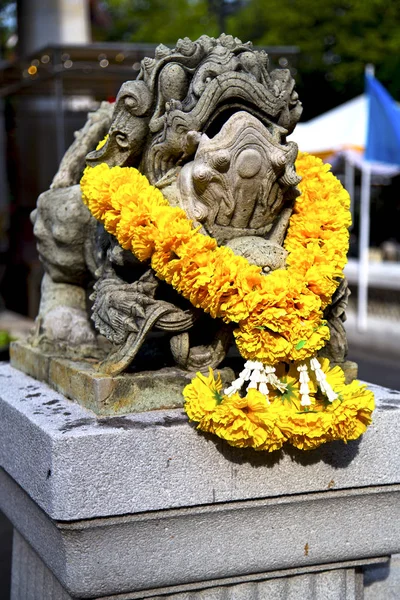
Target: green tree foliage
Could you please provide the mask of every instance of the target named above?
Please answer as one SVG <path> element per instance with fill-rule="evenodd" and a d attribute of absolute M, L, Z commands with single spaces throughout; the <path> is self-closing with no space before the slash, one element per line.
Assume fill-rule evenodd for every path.
<path fill-rule="evenodd" d="M 265 45 L 286 44 L 299 46 L 300 52 L 297 67 L 297 78 L 302 97 L 306 96 L 309 116 L 319 113 L 363 91 L 364 84 L 363 80 L 365 64 L 371 63 L 375 65 L 377 77 L 386 85 L 394 97 L 400 99 L 400 3 L 389 0 L 330 0 L 323 2 L 312 0 L 250 0 L 241 11 L 228 21 L 229 33 L 251 39 L 256 44 Z"/>
<path fill-rule="evenodd" d="M 194 40 L 204 34 L 213 36 L 218 35 L 217 22 L 206 0 L 176 0 L 172 2 L 163 0 L 107 0 L 106 4 L 111 20 L 112 26 L 102 38 L 111 41 L 125 41 L 143 43 L 157 43 L 174 44 L 178 38 L 187 36 Z"/>
<path fill-rule="evenodd" d="M 194 39 L 202 34 L 217 35 L 222 21 L 225 26 L 225 32 L 240 37 L 243 41 L 252 40 L 254 44 L 263 46 L 280 45 L 294 45 L 299 47 L 296 78 L 305 109 L 305 117 L 310 118 L 362 92 L 364 87 L 363 77 L 365 65 L 369 63 L 375 64 L 377 77 L 384 83 L 395 98 L 400 98 L 400 3 L 393 0 L 294 0 L 178 0 L 169 3 L 164 0 L 108 0 L 104 3 L 108 8 L 112 25 L 105 39 L 141 42 L 156 42 L 173 43 L 180 37 L 188 36 Z"/>

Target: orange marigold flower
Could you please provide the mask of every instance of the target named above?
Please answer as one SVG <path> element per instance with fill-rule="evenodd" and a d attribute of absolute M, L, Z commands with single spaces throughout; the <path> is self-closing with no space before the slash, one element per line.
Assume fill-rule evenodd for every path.
<path fill-rule="evenodd" d="M 340 393 L 339 399 L 333 402 L 326 410 L 332 419 L 331 432 L 335 439 L 341 439 L 345 441 L 356 439 L 365 432 L 372 419 L 371 415 L 375 407 L 374 396 L 372 392 L 363 384 L 358 381 L 354 381 L 348 385 L 343 387 Z"/>

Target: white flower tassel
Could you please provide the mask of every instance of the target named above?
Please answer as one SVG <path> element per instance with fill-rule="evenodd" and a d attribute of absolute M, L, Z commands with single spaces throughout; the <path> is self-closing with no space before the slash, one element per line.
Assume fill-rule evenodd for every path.
<path fill-rule="evenodd" d="M 228 388 L 224 389 L 224 394 L 228 396 L 232 395 L 240 390 L 243 384 L 244 384 L 244 380 L 240 381 L 240 377 L 233 382 L 232 383 Z"/>
<path fill-rule="evenodd" d="M 264 365 L 259 361 L 250 361 L 250 360 L 245 363 L 244 368 L 237 379 L 232 382 L 231 386 L 224 390 L 225 395 L 229 396 L 240 391 L 245 382 L 249 382 L 245 391 L 252 389 L 257 389 L 265 396 L 268 403 L 269 389 L 268 384 L 282 392 L 286 390 L 287 386 L 276 377 L 274 367 L 268 365 Z"/>
<path fill-rule="evenodd" d="M 297 367 L 299 373 L 300 391 L 301 400 L 300 403 L 301 406 L 310 406 L 311 404 L 309 384 L 310 379 L 309 376 L 307 366 L 306 364 L 302 364 Z"/>
<path fill-rule="evenodd" d="M 329 402 L 332 402 L 338 398 L 338 396 L 333 390 L 331 386 L 326 379 L 326 375 L 323 371 L 319 362 L 315 357 L 310 360 L 310 366 L 314 373 L 320 389 L 327 397 Z"/>
<path fill-rule="evenodd" d="M 258 389 L 265 397 L 268 404 L 269 386 L 279 390 L 282 394 L 286 391 L 287 385 L 278 379 L 275 373 L 276 369 L 269 365 L 264 365 L 259 361 L 253 361 L 247 360 L 239 376 L 229 387 L 224 390 L 224 394 L 229 396 L 239 392 L 247 382 L 246 392 L 252 389 Z M 326 375 L 322 369 L 318 359 L 312 358 L 310 361 L 310 366 L 315 376 L 316 381 L 322 393 L 326 395 L 330 403 L 339 398 L 326 379 Z M 297 366 L 299 375 L 301 406 L 308 407 L 312 404 L 309 385 L 310 379 L 307 364 L 304 363 Z"/>
<path fill-rule="evenodd" d="M 242 371 L 243 374 L 246 370 L 247 367 L 251 372 L 249 378 L 250 382 L 246 389 L 247 392 L 251 389 L 258 389 L 259 385 L 262 381 L 262 375 L 264 368 L 262 363 L 258 361 L 247 361 L 245 364 L 245 371 Z"/>
<path fill-rule="evenodd" d="M 274 388 L 279 390 L 282 394 L 285 392 L 287 388 L 287 384 L 281 382 L 275 374 L 276 369 L 273 367 L 266 365 L 264 368 L 266 375 L 267 382 L 271 384 Z"/>

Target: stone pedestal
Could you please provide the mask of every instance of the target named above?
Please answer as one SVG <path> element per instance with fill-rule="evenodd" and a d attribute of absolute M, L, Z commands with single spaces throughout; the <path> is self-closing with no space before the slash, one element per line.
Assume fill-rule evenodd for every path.
<path fill-rule="evenodd" d="M 0 370 L 0 507 L 15 526 L 12 584 L 12 600 L 90 599 L 129 600 L 142 598 L 192 600 L 236 599 L 389 600 L 400 597 L 398 557 L 400 550 L 400 393 L 373 386 L 378 404 L 373 424 L 361 440 L 347 444 L 333 442 L 309 453 L 288 450 L 270 455 L 231 448 L 221 441 L 198 433 L 179 408 L 111 417 L 98 417 L 55 391 L 5 364 Z"/>

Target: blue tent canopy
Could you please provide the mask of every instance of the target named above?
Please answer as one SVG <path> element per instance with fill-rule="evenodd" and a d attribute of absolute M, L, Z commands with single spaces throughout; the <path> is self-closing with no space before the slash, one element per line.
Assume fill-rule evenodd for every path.
<path fill-rule="evenodd" d="M 400 165 L 400 108 L 380 82 L 372 75 L 372 74 L 366 73 L 366 90 L 369 106 L 368 111 L 367 140 L 365 154 L 365 159 L 371 161 L 377 161 L 396 165 Z"/>

